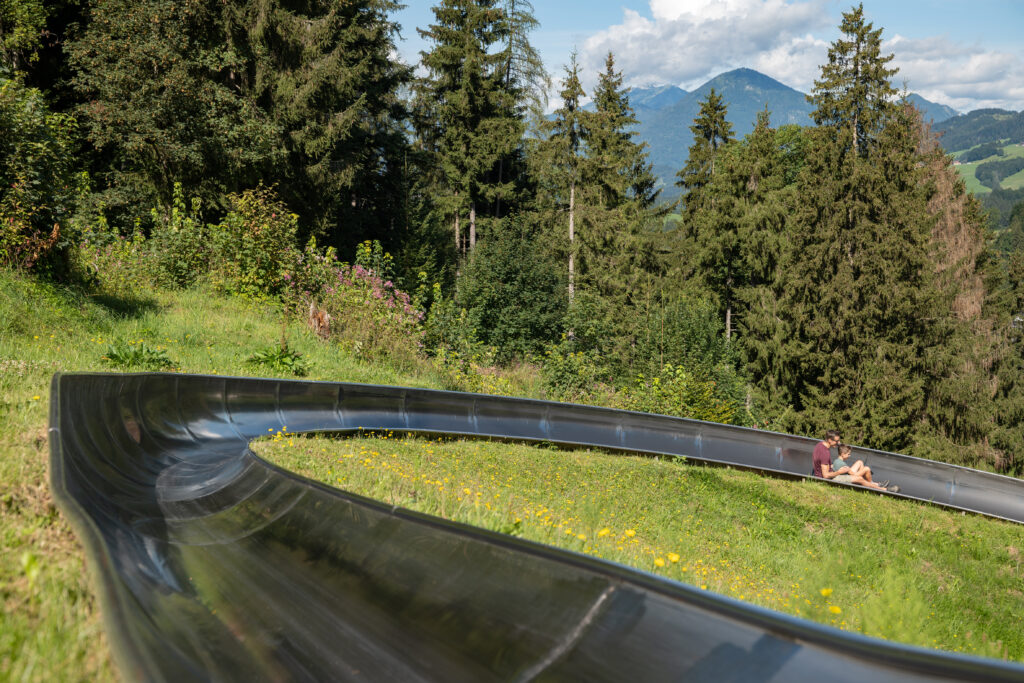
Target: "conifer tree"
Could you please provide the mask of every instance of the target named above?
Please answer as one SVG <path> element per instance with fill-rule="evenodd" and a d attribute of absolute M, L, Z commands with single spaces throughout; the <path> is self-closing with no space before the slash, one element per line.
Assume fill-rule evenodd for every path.
<path fill-rule="evenodd" d="M 780 341 L 775 378 L 762 378 L 762 384 L 780 387 L 783 399 L 797 410 L 792 427 L 815 434 L 829 425 L 842 425 L 849 439 L 887 449 L 905 449 L 911 444 L 925 405 L 925 359 L 943 339 L 944 330 L 935 324 L 943 303 L 930 258 L 931 219 L 927 210 L 927 194 L 917 153 L 917 135 L 912 119 L 888 100 L 888 87 L 874 80 L 871 88 L 862 87 L 865 74 L 891 73 L 884 67 L 890 59 L 862 46 L 878 44 L 881 32 L 864 23 L 861 7 L 843 15 L 844 37 L 832 44 L 822 80 L 818 81 L 811 100 L 820 103 L 814 117 L 822 123 L 810 137 L 789 239 L 792 247 L 784 272 L 784 288 L 778 312 L 786 338 Z"/>
<path fill-rule="evenodd" d="M 676 184 L 684 189 L 685 193 L 683 201 L 688 214 L 696 214 L 710 202 L 704 190 L 712 181 L 715 175 L 715 163 L 720 151 L 734 139 L 732 125 L 726 120 L 727 108 L 721 96 L 712 88 L 707 97 L 702 103 L 698 117 L 690 127 L 694 137 L 694 141 L 689 150 L 687 162 L 682 170 L 677 174 L 678 180 Z"/>
<path fill-rule="evenodd" d="M 579 76 L 579 67 L 575 51 L 565 69 L 565 75 L 560 93 L 561 105 L 554 113 L 552 119 L 543 123 L 542 128 L 545 140 L 540 147 L 542 174 L 557 216 L 564 212 L 567 229 L 567 246 L 566 250 L 568 297 L 571 306 L 575 294 L 577 246 L 576 241 L 576 220 L 578 213 L 578 199 L 581 194 L 581 183 L 585 173 L 586 158 L 585 153 L 592 113 L 582 108 L 581 102 L 585 95 Z"/>
<path fill-rule="evenodd" d="M 733 141 L 731 124 L 726 120 L 727 109 L 720 95 L 712 88 L 707 98 L 702 102 L 699 116 L 690 128 L 695 137 L 685 166 L 678 174 L 677 185 L 684 188 L 684 220 L 685 230 L 677 241 L 677 259 L 689 261 L 679 269 L 684 277 L 696 275 L 715 295 L 723 315 L 726 338 L 732 337 L 732 312 L 735 301 L 739 262 L 738 216 L 735 205 L 744 190 L 736 184 L 736 177 L 719 178 L 718 160 Z"/>
<path fill-rule="evenodd" d="M 444 186 L 440 206 L 450 218 L 458 251 L 464 255 L 475 246 L 478 230 L 478 214 L 490 205 L 498 212 L 498 198 L 512 196 L 515 184 L 504 165 L 521 145 L 525 125 L 517 107 L 521 84 L 512 80 L 516 42 L 508 42 L 512 24 L 503 3 L 496 0 L 443 0 L 433 9 L 436 23 L 419 33 L 432 44 L 421 56 L 428 75 L 417 83 L 418 135 L 420 142 L 434 157 Z M 468 240 L 461 237 L 461 218 L 468 214 Z M 527 16 L 520 2 L 519 19 Z M 496 50 L 504 44 L 507 50 Z"/>
<path fill-rule="evenodd" d="M 229 75 L 229 83 L 254 101 L 279 130 L 279 145 L 286 162 L 275 168 L 273 176 L 285 201 L 302 216 L 308 230 L 325 235 L 340 248 L 371 238 L 386 240 L 404 220 L 400 203 L 395 201 L 403 186 L 402 163 L 405 152 L 404 109 L 398 93 L 411 79 L 411 71 L 393 58 L 398 27 L 388 16 L 401 7 L 395 0 L 356 0 L 340 3 L 323 0 L 249 0 L 225 5 L 230 47 L 244 59 L 244 66 Z"/>
<path fill-rule="evenodd" d="M 656 255 L 652 227 L 665 212 L 654 207 L 659 192 L 646 151 L 646 144 L 633 141 L 636 119 L 623 84 L 622 74 L 614 69 L 614 57 L 610 52 L 594 92 L 595 111 L 587 119 L 587 161 L 583 167 L 581 192 L 576 199 L 586 208 L 579 213 L 576 315 L 588 318 L 584 324 L 569 323 L 576 334 L 589 337 L 586 343 L 603 350 L 622 368 L 629 368 L 634 361 L 635 341 L 639 329 L 635 314 L 637 305 L 648 298 L 652 277 L 661 267 Z"/>
<path fill-rule="evenodd" d="M 812 115 L 814 122 L 829 129 L 851 147 L 854 155 L 863 157 L 868 154 L 870 145 L 880 133 L 887 120 L 894 114 L 896 90 L 891 81 L 897 70 L 888 66 L 894 56 L 881 54 L 881 28 L 875 30 L 872 23 L 865 20 L 862 3 L 843 15 L 840 30 L 844 36 L 833 43 L 828 53 L 828 63 L 822 66 L 822 78 L 815 81 L 814 90 L 807 100 L 817 107 Z"/>

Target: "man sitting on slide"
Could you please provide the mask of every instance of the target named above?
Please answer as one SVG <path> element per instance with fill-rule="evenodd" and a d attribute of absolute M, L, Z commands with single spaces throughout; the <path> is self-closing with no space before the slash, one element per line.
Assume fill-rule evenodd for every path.
<path fill-rule="evenodd" d="M 833 470 L 832 460 L 830 451 L 831 447 L 839 447 L 842 438 L 837 430 L 827 430 L 825 439 L 816 445 L 813 454 L 813 476 L 828 480 L 832 480 L 842 483 L 851 483 L 882 490 L 889 490 L 863 477 L 863 463 L 859 461 L 854 465 L 861 464 L 861 469 L 857 470 L 845 465 Z M 898 487 L 893 487 L 894 492 L 898 491 Z"/>

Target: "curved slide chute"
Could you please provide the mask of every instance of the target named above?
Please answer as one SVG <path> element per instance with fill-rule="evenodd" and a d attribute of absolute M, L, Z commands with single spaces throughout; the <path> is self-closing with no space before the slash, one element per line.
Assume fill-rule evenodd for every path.
<path fill-rule="evenodd" d="M 51 405 L 51 480 L 55 496 L 84 542 L 100 593 L 110 643 L 124 678 L 152 680 L 513 681 L 707 681 L 1024 680 L 1022 665 L 926 650 L 851 634 L 740 602 L 623 566 L 389 506 L 304 479 L 266 463 L 249 451 L 249 441 L 274 431 L 352 433 L 365 429 L 542 441 L 668 455 L 805 477 L 815 440 L 690 420 L 533 400 L 382 386 L 168 374 L 64 374 L 53 377 Z M 1024 481 L 889 453 L 861 451 L 879 476 L 899 482 L 906 496 L 1024 523 Z"/>

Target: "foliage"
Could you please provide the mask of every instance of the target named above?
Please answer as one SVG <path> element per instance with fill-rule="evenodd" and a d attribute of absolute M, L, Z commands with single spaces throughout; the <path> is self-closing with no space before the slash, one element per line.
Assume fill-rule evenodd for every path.
<path fill-rule="evenodd" d="M 386 280 L 394 279 L 394 260 L 390 253 L 386 252 L 379 240 L 368 240 L 359 244 L 356 249 L 355 264 L 369 271 L 373 271 L 376 275 Z"/>
<path fill-rule="evenodd" d="M 230 209 L 220 226 L 213 226 L 212 243 L 213 262 L 218 282 L 225 290 L 253 297 L 278 294 L 284 289 L 296 255 L 297 216 L 289 212 L 274 190 L 261 185 L 237 195 L 229 195 Z"/>
<path fill-rule="evenodd" d="M 48 14 L 46 3 L 41 0 L 0 0 L 0 77 L 23 69 L 26 64 L 38 58 L 36 52 L 45 27 Z"/>
<path fill-rule="evenodd" d="M 593 396 L 599 389 L 599 384 L 607 377 L 596 350 L 578 350 L 575 342 L 564 335 L 559 343 L 550 345 L 545 351 L 542 360 L 542 375 L 548 396 L 556 400 L 575 402 L 591 402 Z"/>
<path fill-rule="evenodd" d="M 246 363 L 251 366 L 264 368 L 277 373 L 303 377 L 308 374 L 309 366 L 308 361 L 304 359 L 302 354 L 289 347 L 286 341 L 282 340 L 282 343 L 270 345 L 255 352 L 247 358 Z"/>
<path fill-rule="evenodd" d="M 101 193 L 115 223 L 126 231 L 140 215 L 136 207 L 156 204 L 170 209 L 175 183 L 181 183 L 188 194 L 198 196 L 206 208 L 223 207 L 225 194 L 255 185 L 262 169 L 268 169 L 281 159 L 278 127 L 252 99 L 239 91 L 238 79 L 248 68 L 240 53 L 224 42 L 224 3 L 208 0 L 99 0 L 91 5 L 90 15 L 78 37 L 66 47 L 76 72 L 75 85 L 83 103 L 79 109 L 87 139 L 106 158 Z"/>
<path fill-rule="evenodd" d="M 72 169 L 72 142 L 75 129 L 74 118 L 50 112 L 41 92 L 25 86 L 17 80 L 0 76 L 0 266 L 31 269 L 42 262 L 53 249 L 64 246 L 69 232 L 67 222 L 73 209 L 74 196 Z"/>
<path fill-rule="evenodd" d="M 161 273 L 161 281 L 172 286 L 189 286 L 208 269 L 211 255 L 209 228 L 203 224 L 200 213 L 200 200 L 194 197 L 187 207 L 181 183 L 174 183 L 170 212 L 164 214 L 155 208 L 151 211 L 152 221 L 154 226 L 150 240 L 151 256 Z"/>
<path fill-rule="evenodd" d="M 320 254 L 312 241 L 297 259 L 294 272 L 286 274 L 287 288 L 282 294 L 291 310 L 309 315 L 307 321 L 321 336 L 342 342 L 355 356 L 363 360 L 380 361 L 386 359 L 406 369 L 416 367 L 423 349 L 422 312 L 413 306 L 412 298 L 405 292 L 398 289 L 395 284 L 361 265 L 350 265 L 338 262 L 332 248 Z M 391 258 L 385 251 L 381 259 L 386 262 Z"/>
<path fill-rule="evenodd" d="M 507 362 L 514 358 L 527 358 L 539 352 L 543 345 L 558 338 L 566 310 L 564 274 L 546 244 L 548 240 L 527 217 L 516 215 L 496 225 L 488 238 L 480 243 L 468 260 L 458 284 L 456 299 L 467 312 L 466 323 L 474 330 L 484 344 L 498 348 L 497 361 Z M 530 258 L 523 259 L 524 254 L 532 254 Z"/>
<path fill-rule="evenodd" d="M 622 393 L 622 406 L 632 410 L 684 417 L 722 423 L 743 423 L 743 413 L 735 401 L 719 395 L 716 382 L 699 378 L 684 368 L 667 363 L 658 374 L 651 377 L 639 374 L 633 386 L 625 388 Z"/>
<path fill-rule="evenodd" d="M 108 346 L 102 357 L 103 361 L 121 370 L 128 371 L 157 371 L 170 369 L 175 365 L 168 355 L 165 349 L 152 347 L 142 340 L 127 340 L 117 342 Z"/>
<path fill-rule="evenodd" d="M 959 156 L 958 160 L 964 163 L 967 163 L 984 160 L 992 156 L 1005 156 L 1004 144 L 1000 142 L 989 142 L 972 148 Z"/>

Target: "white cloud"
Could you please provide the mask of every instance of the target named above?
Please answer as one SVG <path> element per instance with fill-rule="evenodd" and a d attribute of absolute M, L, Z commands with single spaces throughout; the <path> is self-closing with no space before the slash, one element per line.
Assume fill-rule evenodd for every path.
<path fill-rule="evenodd" d="M 741 67 L 754 68 L 795 87 L 805 86 L 808 69 L 815 70 L 823 58 L 826 43 L 813 37 L 814 33 L 825 29 L 833 23 L 822 0 L 795 3 L 784 0 L 649 0 L 653 20 L 627 9 L 622 23 L 591 36 L 583 45 L 580 58 L 591 79 L 602 69 L 605 55 L 614 51 L 617 65 L 631 84 L 670 83 L 691 89 L 724 70 Z"/>
<path fill-rule="evenodd" d="M 804 92 L 812 89 L 840 20 L 834 4 L 823 0 L 649 0 L 650 18 L 626 9 L 621 22 L 589 37 L 581 47 L 580 60 L 586 84 L 592 86 L 603 67 L 606 54 L 612 51 L 628 85 L 673 84 L 691 90 L 715 75 L 734 68 L 750 67 Z M 909 89 L 931 100 L 965 111 L 983 106 L 1024 110 L 1024 51 L 1015 53 L 955 42 L 944 36 L 915 39 L 885 32 L 884 50 L 895 55 L 893 64 L 899 68 L 895 84 L 900 88 L 906 80 Z"/>
<path fill-rule="evenodd" d="M 894 54 L 893 65 L 900 69 L 896 77 L 898 87 L 905 84 L 910 91 L 917 92 L 926 98 L 964 111 L 984 107 L 993 107 L 1019 110 L 1024 109 L 1024 56 L 956 43 L 943 36 L 915 40 L 896 35 L 882 46 L 885 51 Z"/>

